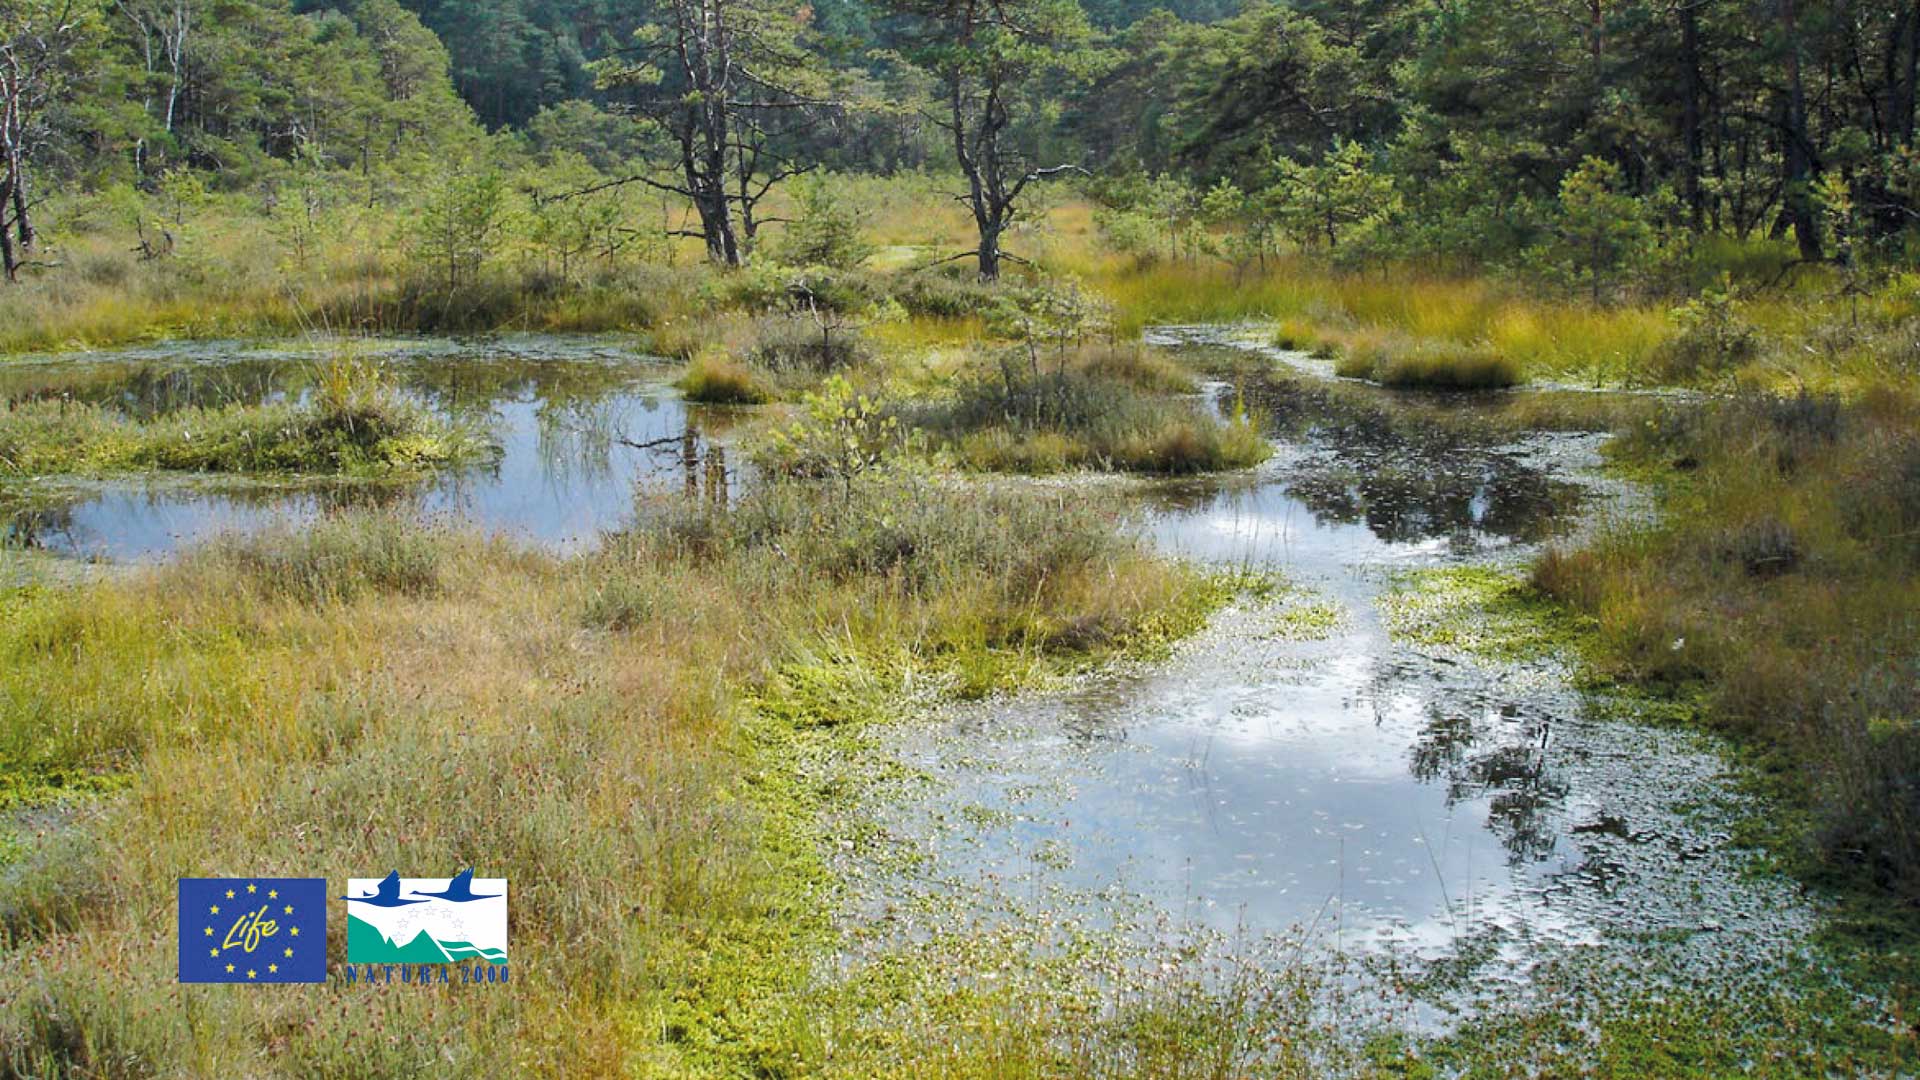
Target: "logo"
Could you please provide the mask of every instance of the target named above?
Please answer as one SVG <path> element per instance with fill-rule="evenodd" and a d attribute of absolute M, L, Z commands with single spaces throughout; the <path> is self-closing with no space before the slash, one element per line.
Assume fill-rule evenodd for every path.
<path fill-rule="evenodd" d="M 475 879 L 470 869 L 450 879 L 401 878 L 396 871 L 383 879 L 351 879 L 345 898 L 348 910 L 348 964 L 353 965 L 442 965 L 478 960 L 499 970 L 469 976 L 474 980 L 502 981 L 507 961 L 507 883 L 505 879 Z"/>
<path fill-rule="evenodd" d="M 178 980 L 182 983 L 321 983 L 326 981 L 326 880 L 315 878 L 181 878 L 178 883 Z"/>

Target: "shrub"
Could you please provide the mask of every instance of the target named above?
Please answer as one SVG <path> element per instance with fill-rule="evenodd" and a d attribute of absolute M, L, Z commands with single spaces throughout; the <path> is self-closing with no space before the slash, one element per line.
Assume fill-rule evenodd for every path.
<path fill-rule="evenodd" d="M 1012 286 L 982 282 L 976 275 L 932 269 L 904 274 L 893 289 L 892 297 L 909 314 L 955 319 L 978 315 L 989 316 L 1019 308 L 1018 293 Z"/>
<path fill-rule="evenodd" d="M 857 331 L 843 319 L 830 312 L 816 312 L 805 315 L 766 316 L 755 321 L 755 338 L 748 355 L 753 364 L 774 372 L 804 371 L 818 373 L 834 372 L 853 366 L 865 356 L 865 346 Z"/>
<path fill-rule="evenodd" d="M 797 265 L 818 265 L 839 269 L 850 269 L 864 262 L 875 249 L 862 235 L 869 215 L 861 208 L 850 204 L 840 193 L 839 186 L 831 175 L 806 178 L 796 186 L 797 216 L 782 236 L 777 251 L 782 261 Z"/>
<path fill-rule="evenodd" d="M 820 390 L 803 398 L 803 416 L 791 425 L 775 432 L 761 459 L 771 469 L 795 477 L 838 480 L 850 492 L 855 479 L 887 462 L 907 442 L 896 416 L 886 414 L 872 398 L 856 392 L 843 377 L 830 377 Z"/>
<path fill-rule="evenodd" d="M 1709 291 L 1673 310 L 1671 317 L 1676 332 L 1656 351 L 1653 361 L 1654 370 L 1663 380 L 1679 382 L 1693 381 L 1704 375 L 1718 374 L 1751 362 L 1759 355 L 1763 343 L 1758 330 L 1740 316 L 1732 296 L 1726 291 Z"/>

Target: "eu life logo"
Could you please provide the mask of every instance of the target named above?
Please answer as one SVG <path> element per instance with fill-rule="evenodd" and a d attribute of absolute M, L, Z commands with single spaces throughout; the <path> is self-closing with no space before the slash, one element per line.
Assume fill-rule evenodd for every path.
<path fill-rule="evenodd" d="M 178 881 L 178 976 L 181 983 L 321 983 L 326 981 L 326 888 L 324 878 L 183 878 Z"/>

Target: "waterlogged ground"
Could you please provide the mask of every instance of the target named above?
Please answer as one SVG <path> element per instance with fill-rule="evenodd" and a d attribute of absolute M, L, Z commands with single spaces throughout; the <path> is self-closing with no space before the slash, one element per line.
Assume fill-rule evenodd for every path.
<path fill-rule="evenodd" d="M 380 361 L 400 391 L 451 417 L 486 429 L 499 447 L 498 460 L 419 484 L 314 482 L 297 485 L 253 479 L 147 476 L 101 481 L 46 477 L 0 492 L 0 540 L 57 554 L 125 560 L 158 558 L 224 531 L 254 531 L 275 522 L 309 520 L 333 506 L 378 504 L 407 509 L 424 519 L 457 520 L 564 551 L 587 546 L 632 518 L 635 489 L 725 492 L 735 471 L 727 462 L 723 436 L 736 417 L 726 410 L 689 406 L 668 384 L 678 369 L 612 339 L 528 335 L 470 341 L 423 339 L 358 345 L 359 355 Z M 312 349 L 233 343 L 185 343 L 79 357 L 12 362 L 0 367 L 0 408 L 12 401 L 51 397 L 98 404 L 144 420 L 189 407 L 299 400 L 309 393 L 325 355 Z"/>
<path fill-rule="evenodd" d="M 1203 957 L 1330 973 L 1347 1019 L 1362 1013 L 1397 1029 L 1445 1030 L 1448 1017 L 1623 998 L 1626 992 L 1739 994 L 1817 964 L 1806 942 L 1817 919 L 1792 882 L 1756 870 L 1754 854 L 1733 844 L 1729 829 L 1747 807 L 1712 744 L 1680 730 L 1633 722 L 1634 703 L 1575 691 L 1559 647 L 1573 628 L 1517 588 L 1524 559 L 1552 538 L 1643 506 L 1637 493 L 1599 474 L 1601 434 L 1564 403 L 1524 403 L 1527 417 L 1552 416 L 1551 431 L 1515 430 L 1516 395 L 1468 400 L 1390 394 L 1294 372 L 1209 387 L 1220 409 L 1248 407 L 1266 420 L 1279 453 L 1256 477 L 1152 487 L 1143 498 L 1139 526 L 1158 548 L 1278 583 L 1240 602 L 1167 659 L 1048 692 L 955 706 L 890 728 L 877 751 L 917 780 L 888 786 L 877 829 L 846 845 L 841 864 L 851 882 L 844 972 L 908 954 L 938 965 L 966 958 L 955 942 L 996 939 L 1026 950 L 1084 949 L 1087 939 L 1122 940 L 1135 968 Z"/>
<path fill-rule="evenodd" d="M 1818 921 L 1808 900 L 1730 839 L 1747 806 L 1712 745 L 1677 728 L 1635 722 L 1636 703 L 1574 689 L 1563 649 L 1574 628 L 1513 585 L 1539 545 L 1615 515 L 1645 512 L 1639 493 L 1599 472 L 1601 444 L 1629 400 L 1562 389 L 1455 398 L 1391 393 L 1353 384 L 1237 333 L 1188 329 L 1154 336 L 1219 375 L 1205 390 L 1216 409 L 1260 416 L 1278 452 L 1252 476 L 1139 486 L 1136 527 L 1150 543 L 1257 585 L 1172 654 L 1034 694 L 913 711 L 822 768 L 848 772 L 823 824 L 841 880 L 843 946 L 824 973 L 829 995 L 894 1002 L 860 1021 L 910 1042 L 945 1022 L 937 1010 L 896 1009 L 968 987 L 1028 983 L 1066 1025 L 1190 977 L 1265 990 L 1234 1004 L 1248 1025 L 1332 1033 L 1306 1055 L 1309 1071 L 1346 1070 L 1341 1042 L 1384 1030 L 1444 1033 L 1537 1006 L 1580 1017 L 1558 1040 L 1586 1038 L 1619 1001 L 1748 1001 L 1799 993 L 1824 962 L 1807 942 Z M 0 493 L 4 542 L 52 557 L 158 558 L 221 531 L 310 519 L 334 505 L 379 502 L 572 550 L 631 520 L 636 490 L 724 498 L 741 480 L 727 456 L 727 432 L 740 413 L 687 406 L 667 384 L 675 370 L 614 339 L 520 338 L 368 344 L 406 395 L 493 434 L 498 461 L 411 485 L 46 477 Z M 322 356 L 298 350 L 191 344 L 0 367 L 0 402 L 63 396 L 147 418 L 190 406 L 297 399 L 310 392 Z M 1813 1028 L 1769 1040 L 1770 1051 L 1833 1036 Z"/>

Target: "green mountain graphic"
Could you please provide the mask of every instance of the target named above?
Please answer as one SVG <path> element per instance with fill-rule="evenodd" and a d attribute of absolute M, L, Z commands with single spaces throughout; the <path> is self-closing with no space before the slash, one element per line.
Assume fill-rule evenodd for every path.
<path fill-rule="evenodd" d="M 348 929 L 348 957 L 350 963 L 391 964 L 441 964 L 476 958 L 497 964 L 506 964 L 506 953 L 497 949 L 481 949 L 467 942 L 457 941 L 440 942 L 423 930 L 405 945 L 396 943 L 375 927 L 350 914 Z"/>

